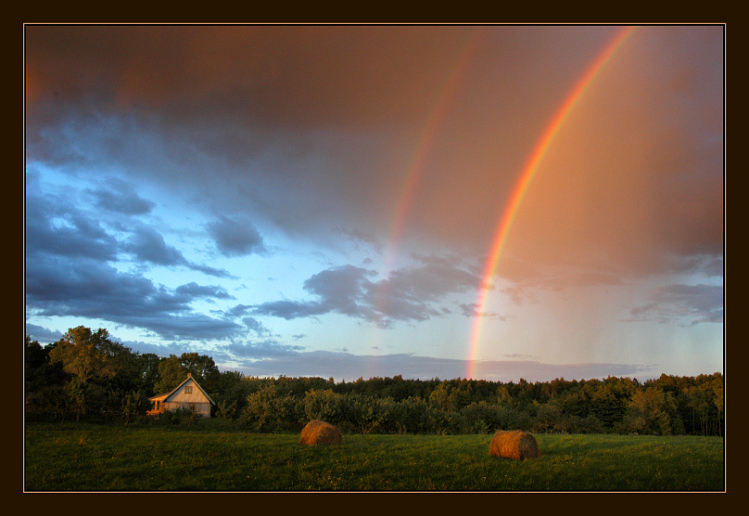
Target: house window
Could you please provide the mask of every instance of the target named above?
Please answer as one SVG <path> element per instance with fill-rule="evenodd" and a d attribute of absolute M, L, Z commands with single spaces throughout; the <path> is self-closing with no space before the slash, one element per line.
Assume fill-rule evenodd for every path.
<path fill-rule="evenodd" d="M 193 403 L 194 404 L 190 404 L 189 407 L 191 411 L 195 411 L 196 409 L 196 405 Z"/>
<path fill-rule="evenodd" d="M 185 393 L 189 394 L 192 393 L 193 386 L 186 386 L 185 389 Z"/>

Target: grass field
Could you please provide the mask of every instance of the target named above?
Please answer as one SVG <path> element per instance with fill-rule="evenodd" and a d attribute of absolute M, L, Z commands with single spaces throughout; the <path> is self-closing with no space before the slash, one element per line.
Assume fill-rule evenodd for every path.
<path fill-rule="evenodd" d="M 536 435 L 543 456 L 523 462 L 489 456 L 490 435 L 344 435 L 343 446 L 299 446 L 299 434 L 257 434 L 231 429 L 215 419 L 193 427 L 128 427 L 85 424 L 59 424 L 27 423 L 25 434 L 25 490 L 30 491 L 297 491 L 315 490 L 380 491 L 518 491 L 724 491 L 723 438 L 716 437 L 675 436 L 671 437 L 600 435 Z"/>

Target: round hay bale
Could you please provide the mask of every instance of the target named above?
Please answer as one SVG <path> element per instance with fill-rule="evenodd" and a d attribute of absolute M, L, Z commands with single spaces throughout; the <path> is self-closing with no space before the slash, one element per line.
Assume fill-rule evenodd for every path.
<path fill-rule="evenodd" d="M 498 457 L 503 457 L 518 460 L 540 457 L 540 452 L 536 440 L 532 434 L 518 430 L 510 431 L 500 431 L 496 432 L 492 439 L 490 446 L 490 455 Z"/>
<path fill-rule="evenodd" d="M 312 420 L 304 427 L 301 433 L 300 444 L 310 445 L 325 444 L 342 444 L 343 440 L 341 431 L 336 427 L 330 424 L 320 420 Z"/>

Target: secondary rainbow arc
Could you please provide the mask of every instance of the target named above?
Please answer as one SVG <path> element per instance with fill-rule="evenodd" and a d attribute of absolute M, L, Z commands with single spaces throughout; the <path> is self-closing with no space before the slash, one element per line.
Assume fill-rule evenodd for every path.
<path fill-rule="evenodd" d="M 448 114 L 465 75 L 485 33 L 485 28 L 479 28 L 466 42 L 456 61 L 437 96 L 437 100 L 426 118 L 425 126 L 417 141 L 416 150 L 408 166 L 397 195 L 389 230 L 388 244 L 385 251 L 383 272 L 388 272 L 393 263 L 403 236 L 406 221 L 410 212 L 433 146 Z"/>
<path fill-rule="evenodd" d="M 434 103 L 426 118 L 423 129 L 419 135 L 412 158 L 409 162 L 398 190 L 390 222 L 387 243 L 383 253 L 383 259 L 379 272 L 386 279 L 394 266 L 406 223 L 435 141 L 447 117 L 464 78 L 487 30 L 487 27 L 479 27 L 466 41 L 441 87 Z M 376 294 L 375 313 L 385 319 L 384 315 L 387 292 L 387 282 L 385 286 L 381 285 Z M 374 344 L 378 344 L 382 336 L 380 332 L 374 332 Z"/>
<path fill-rule="evenodd" d="M 379 274 L 386 278 L 393 269 L 409 215 L 412 209 L 415 198 L 435 142 L 445 123 L 445 119 L 449 114 L 468 70 L 486 32 L 487 27 L 480 27 L 465 41 L 440 89 L 435 101 L 427 116 L 422 130 L 418 137 L 414 152 L 398 189 L 388 228 L 388 237 Z M 378 315 L 383 313 L 387 295 L 387 283 L 378 289 L 375 305 L 375 311 Z"/>

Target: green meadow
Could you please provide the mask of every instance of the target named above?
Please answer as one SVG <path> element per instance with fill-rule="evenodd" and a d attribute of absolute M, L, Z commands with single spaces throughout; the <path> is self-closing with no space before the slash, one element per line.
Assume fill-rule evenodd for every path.
<path fill-rule="evenodd" d="M 536 435 L 542 454 L 540 458 L 521 461 L 491 457 L 488 452 L 492 435 L 378 435 L 346 434 L 342 446 L 305 446 L 298 444 L 299 434 L 260 434 L 237 430 L 212 419 L 191 427 L 129 427 L 108 425 L 27 423 L 25 435 L 25 490 L 31 491 L 391 491 L 724 491 L 723 439 L 719 437 L 677 436 L 566 435 L 560 434 Z"/>

